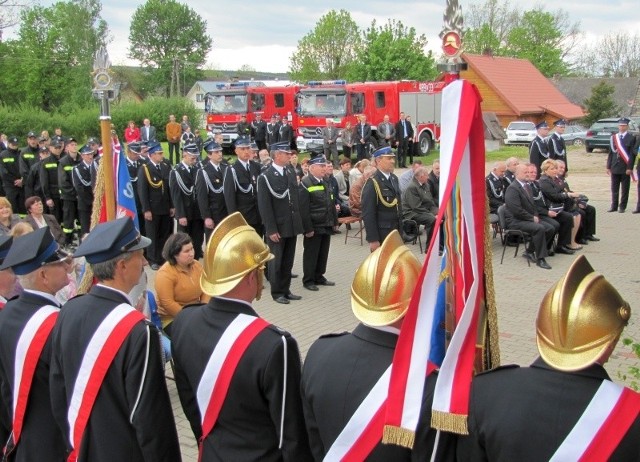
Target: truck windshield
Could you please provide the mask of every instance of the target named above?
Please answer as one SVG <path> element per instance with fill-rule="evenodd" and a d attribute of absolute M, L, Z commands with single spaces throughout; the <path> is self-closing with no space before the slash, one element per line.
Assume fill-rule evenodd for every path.
<path fill-rule="evenodd" d="M 299 95 L 299 110 L 301 116 L 330 116 L 337 117 L 346 115 L 347 102 L 346 93 L 324 93 L 320 92 L 314 93 L 304 92 Z"/>
<path fill-rule="evenodd" d="M 232 114 L 247 113 L 247 93 L 237 94 L 231 94 L 227 93 L 223 94 L 216 94 L 208 93 L 205 99 L 205 109 L 207 113 L 224 114 Z"/>

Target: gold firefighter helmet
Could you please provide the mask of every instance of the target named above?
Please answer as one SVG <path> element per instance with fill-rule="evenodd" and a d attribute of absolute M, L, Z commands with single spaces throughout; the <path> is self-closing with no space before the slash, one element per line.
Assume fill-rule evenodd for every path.
<path fill-rule="evenodd" d="M 207 245 L 204 261 L 204 271 L 201 277 L 200 284 L 203 292 L 211 296 L 223 295 L 233 289 L 243 278 L 246 274 L 263 265 L 274 257 L 269 251 L 267 246 L 256 232 L 253 227 L 249 226 L 243 217 L 238 211 L 223 219 L 214 230 Z"/>
<path fill-rule="evenodd" d="M 584 256 L 580 256 L 573 262 L 566 275 L 557 282 L 547 293 L 541 303 L 536 323 L 538 349 L 542 358 L 549 364 L 558 370 L 569 371 L 581 370 L 595 363 L 607 349 L 614 346 L 630 316 L 630 306 L 601 274 L 596 273 Z"/>
<path fill-rule="evenodd" d="M 380 247 L 370 254 L 356 271 L 351 288 L 351 299 L 352 309 L 356 317 L 365 324 L 372 326 L 382 326 L 389 325 L 402 318 L 407 311 L 412 294 L 421 270 L 421 266 L 416 257 L 403 242 L 398 231 L 394 230 L 389 234 Z"/>

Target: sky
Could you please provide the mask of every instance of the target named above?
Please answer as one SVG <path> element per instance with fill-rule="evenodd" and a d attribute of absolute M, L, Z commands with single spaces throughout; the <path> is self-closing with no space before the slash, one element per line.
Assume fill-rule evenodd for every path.
<path fill-rule="evenodd" d="M 425 34 L 428 40 L 427 48 L 432 50 L 438 57 L 440 53 L 440 40 L 438 35 L 442 27 L 442 20 L 447 0 L 433 1 L 373 0 L 369 1 L 327 0 L 321 2 L 305 0 L 270 2 L 262 0 L 189 0 L 188 5 L 202 16 L 207 23 L 209 35 L 213 38 L 212 50 L 209 54 L 206 67 L 221 70 L 236 70 L 245 64 L 264 72 L 288 72 L 289 58 L 295 52 L 298 41 L 312 30 L 319 19 L 330 10 L 347 9 L 358 26 L 364 29 L 375 19 L 379 25 L 390 19 L 400 20 L 405 26 L 414 27 L 418 34 Z M 584 35 L 584 43 L 593 43 L 611 31 L 619 30 L 634 34 L 640 30 L 640 16 L 636 0 L 619 1 L 613 0 L 566 0 L 544 5 L 545 11 L 553 12 L 555 8 L 561 8 L 570 13 L 572 22 L 579 21 Z M 112 63 L 116 65 L 138 64 L 127 57 L 130 20 L 135 10 L 145 1 L 135 0 L 102 0 L 102 16 L 107 22 L 113 39 L 107 47 Z M 512 0 L 511 4 L 523 10 L 533 9 L 539 0 Z M 458 0 L 464 14 L 470 4 L 484 4 L 485 0 L 466 1 Z M 40 5 L 47 6 L 53 4 L 55 0 L 39 0 Z"/>

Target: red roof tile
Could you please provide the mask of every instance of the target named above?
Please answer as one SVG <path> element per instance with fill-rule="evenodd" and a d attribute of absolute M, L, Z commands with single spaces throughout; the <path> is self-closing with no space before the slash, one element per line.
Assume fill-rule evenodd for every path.
<path fill-rule="evenodd" d="M 512 58 L 480 55 L 463 54 L 462 57 L 468 64 L 504 101 L 517 115 L 532 114 L 547 112 L 566 119 L 576 119 L 584 116 L 584 112 L 581 107 L 572 103 L 528 60 Z"/>

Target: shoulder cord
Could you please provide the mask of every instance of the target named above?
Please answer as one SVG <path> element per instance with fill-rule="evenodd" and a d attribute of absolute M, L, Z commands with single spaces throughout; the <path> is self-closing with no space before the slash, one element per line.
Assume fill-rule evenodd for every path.
<path fill-rule="evenodd" d="M 219 194 L 223 192 L 224 182 L 224 174 L 223 177 L 223 182 L 221 187 L 216 189 L 213 185 L 205 168 L 201 168 L 203 169 L 200 169 L 200 174 L 201 172 L 207 187 L 207 190 L 212 192 L 215 194 Z M 196 180 L 197 182 L 197 178 L 196 176 Z"/>
<path fill-rule="evenodd" d="M 561 139 L 561 137 L 555 138 L 557 137 L 553 136 L 552 137 L 551 139 L 553 148 L 555 154 L 559 156 L 564 156 L 565 154 L 565 149 L 559 151 L 556 146 L 557 141 L 559 143 L 559 138 Z"/>
<path fill-rule="evenodd" d="M 187 187 L 184 182 L 177 168 L 173 169 L 175 180 L 181 190 L 185 195 L 189 196 L 193 194 L 194 189 L 193 184 L 191 187 Z"/>
<path fill-rule="evenodd" d="M 490 187 L 494 196 L 497 198 L 499 198 L 503 197 L 504 193 L 504 190 L 503 190 L 499 192 L 496 191 L 494 184 L 492 180 L 489 180 Z"/>
<path fill-rule="evenodd" d="M 285 406 L 286 401 L 287 389 L 288 365 L 288 353 L 286 337 L 282 336 L 283 350 L 283 387 L 281 409 L 280 434 L 279 449 L 282 449 L 284 438 L 284 432 Z"/>
<path fill-rule="evenodd" d="M 241 192 L 246 194 L 251 193 L 252 193 L 253 189 L 253 185 L 251 182 L 247 188 L 244 188 L 239 184 L 236 171 L 235 172 L 235 168 L 229 167 L 231 169 L 235 184 L 237 189 Z"/>
<path fill-rule="evenodd" d="M 266 175 L 262 175 L 264 180 L 271 195 L 277 199 L 283 199 L 287 197 L 289 197 L 290 193 L 289 192 L 289 188 L 288 188 L 282 193 L 277 193 L 275 192 L 270 184 Z M 259 195 L 260 191 L 258 188 L 258 193 Z M 285 173 L 285 179 L 286 177 L 286 171 Z"/>
<path fill-rule="evenodd" d="M 78 171 L 81 164 L 79 164 L 74 167 L 73 172 L 75 172 L 75 173 L 74 177 L 78 177 L 77 178 L 83 186 L 87 187 L 91 187 L 91 180 L 88 181 L 83 178 L 79 171 Z"/>
<path fill-rule="evenodd" d="M 549 152 L 546 153 L 546 156 L 543 150 L 541 148 L 540 143 L 537 139 L 533 142 L 538 146 L 538 150 L 540 155 L 545 158 L 549 158 Z"/>
<path fill-rule="evenodd" d="M 150 187 L 157 189 L 162 188 L 164 191 L 164 183 L 162 179 L 161 178 L 158 182 L 154 182 L 151 177 L 148 165 L 144 164 L 143 167 L 147 181 Z"/>
<path fill-rule="evenodd" d="M 374 188 L 378 197 L 379 202 L 381 202 L 383 206 L 390 208 L 393 207 L 397 207 L 398 203 L 398 201 L 397 197 L 391 202 L 386 201 L 382 195 L 381 192 L 380 187 L 377 181 L 372 177 L 368 180 L 371 180 L 373 182 Z"/>

